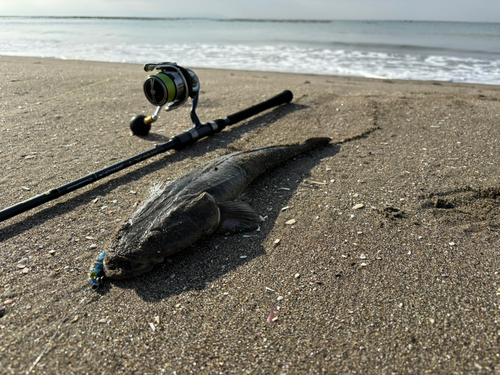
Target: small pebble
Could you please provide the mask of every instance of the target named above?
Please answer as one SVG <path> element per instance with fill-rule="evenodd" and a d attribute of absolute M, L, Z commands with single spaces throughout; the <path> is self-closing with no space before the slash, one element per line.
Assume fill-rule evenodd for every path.
<path fill-rule="evenodd" d="M 366 263 L 361 263 L 360 267 L 361 265 L 361 267 L 365 267 L 369 265 Z"/>
<path fill-rule="evenodd" d="M 244 259 L 248 257 L 246 255 L 242 255 L 241 257 L 240 255 L 240 259 Z"/>
<path fill-rule="evenodd" d="M 78 315 L 76 315 L 71 322 L 73 323 L 77 322 L 79 318 Z"/>
<path fill-rule="evenodd" d="M 13 299 L 8 299 L 4 301 L 3 304 L 5 305 L 9 305 L 13 303 L 14 302 Z"/>
<path fill-rule="evenodd" d="M 455 242 L 451 242 L 450 241 L 449 246 L 454 246 L 457 244 Z"/>
<path fill-rule="evenodd" d="M 160 324 L 160 316 L 155 316 L 154 320 L 156 324 Z"/>
<path fill-rule="evenodd" d="M 360 259 L 366 259 L 366 255 L 365 254 L 361 254 L 360 257 Z"/>
<path fill-rule="evenodd" d="M 17 268 L 18 268 L 22 269 L 26 267 L 26 265 L 24 264 L 17 264 Z"/>
<path fill-rule="evenodd" d="M 274 246 L 276 246 L 280 243 L 280 239 L 277 239 L 273 242 Z"/>
<path fill-rule="evenodd" d="M 154 324 L 150 322 L 149 324 L 152 331 L 155 332 L 156 330 L 156 328 Z"/>
<path fill-rule="evenodd" d="M 287 223 L 284 224 L 288 225 L 292 225 L 296 223 L 296 220 L 295 219 L 291 219 L 285 222 Z"/>
<path fill-rule="evenodd" d="M 26 274 L 30 272 L 30 269 L 28 268 L 24 268 L 21 272 L 24 274 Z"/>
<path fill-rule="evenodd" d="M 277 301 L 281 301 L 285 299 L 284 298 L 283 296 L 279 296 L 278 298 L 277 296 Z"/>
<path fill-rule="evenodd" d="M 101 324 L 106 324 L 107 320 L 108 319 L 102 318 L 104 319 L 100 319 L 98 322 Z"/>
<path fill-rule="evenodd" d="M 360 209 L 364 207 L 365 207 L 364 204 L 357 204 L 351 208 L 354 210 Z"/>
<path fill-rule="evenodd" d="M 296 279 L 300 278 L 300 274 L 298 273 L 297 272 L 294 276 Z"/>
<path fill-rule="evenodd" d="M 93 249 L 98 247 L 98 245 L 97 244 L 93 244 L 88 247 L 91 249 Z"/>

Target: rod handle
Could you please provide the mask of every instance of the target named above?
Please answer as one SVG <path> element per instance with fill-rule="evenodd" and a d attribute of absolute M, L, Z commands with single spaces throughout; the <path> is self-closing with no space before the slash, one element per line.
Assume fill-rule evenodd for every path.
<path fill-rule="evenodd" d="M 226 125 L 232 125 L 244 120 L 268 109 L 278 106 L 282 104 L 289 103 L 293 99 L 293 95 L 291 91 L 286 90 L 281 93 L 265 101 L 241 111 L 227 116 L 228 121 L 230 122 Z"/>

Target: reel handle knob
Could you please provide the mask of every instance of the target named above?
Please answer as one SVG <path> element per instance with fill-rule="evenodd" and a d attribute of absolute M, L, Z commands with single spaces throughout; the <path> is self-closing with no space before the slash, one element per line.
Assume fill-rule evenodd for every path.
<path fill-rule="evenodd" d="M 147 136 L 151 128 L 151 123 L 154 121 L 151 121 L 151 116 L 148 117 L 144 115 L 136 115 L 131 118 L 130 123 L 130 128 L 133 134 L 136 135 L 141 136 Z"/>

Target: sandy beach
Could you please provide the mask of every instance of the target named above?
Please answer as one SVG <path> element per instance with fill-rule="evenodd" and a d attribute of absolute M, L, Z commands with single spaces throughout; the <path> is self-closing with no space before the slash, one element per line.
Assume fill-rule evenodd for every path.
<path fill-rule="evenodd" d="M 500 373 L 500 288 L 499 263 L 500 241 L 500 87 L 491 85 L 366 79 L 346 77 L 200 69 L 191 67 L 202 81 L 198 114 L 202 122 L 222 118 L 290 89 L 294 95 L 292 103 L 275 108 L 182 150 L 159 155 L 44 205 L 0 223 L 0 373 L 74 374 L 249 373 L 255 374 L 414 373 Z M 189 105 L 160 116 L 147 137 L 131 136 L 128 120 L 135 114 L 152 115 L 154 108 L 145 98 L 141 87 L 147 75 L 139 65 L 0 56 L 0 209 L 7 207 L 154 147 L 190 127 Z M 200 241 L 155 267 L 151 273 L 132 280 L 109 282 L 95 292 L 89 287 L 87 273 L 100 252 L 108 250 L 119 227 L 128 220 L 156 181 L 175 179 L 222 154 L 262 146 L 294 143 L 316 136 L 332 137 L 332 145 L 301 156 L 259 177 L 242 196 L 264 219 L 260 231 L 229 235 L 215 234 Z M 274 305 L 275 322 L 267 321 Z"/>

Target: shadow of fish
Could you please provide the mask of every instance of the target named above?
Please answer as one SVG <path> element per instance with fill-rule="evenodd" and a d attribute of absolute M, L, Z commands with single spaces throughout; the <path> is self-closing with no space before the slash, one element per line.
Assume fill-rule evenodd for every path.
<path fill-rule="evenodd" d="M 113 251 L 107 253 L 103 261 L 105 275 L 112 279 L 123 279 L 133 277 L 151 270 L 154 264 L 162 262 L 164 258 L 185 248 L 199 239 L 216 231 L 229 232 L 237 232 L 253 230 L 257 228 L 260 222 L 260 217 L 248 204 L 235 200 L 254 179 L 264 172 L 302 153 L 327 145 L 331 138 L 312 138 L 299 144 L 282 146 L 270 146 L 237 152 L 221 157 L 195 169 L 178 179 L 167 184 L 158 184 L 153 187 L 148 198 L 119 231 Z"/>

